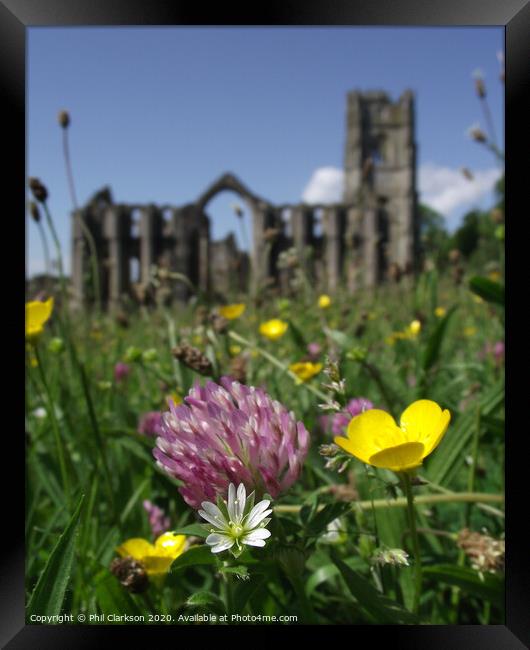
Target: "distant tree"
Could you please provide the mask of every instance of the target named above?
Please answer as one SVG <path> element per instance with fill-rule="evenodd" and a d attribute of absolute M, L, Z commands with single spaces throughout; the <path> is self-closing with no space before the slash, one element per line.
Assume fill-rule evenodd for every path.
<path fill-rule="evenodd" d="M 447 263 L 450 240 L 450 236 L 445 227 L 445 218 L 440 213 L 426 205 L 420 203 L 419 208 L 420 236 L 422 252 L 424 258 L 433 260 L 439 268 L 443 268 Z"/>
<path fill-rule="evenodd" d="M 504 173 L 496 183 L 494 188 L 495 196 L 497 201 L 495 207 L 500 209 L 505 210 L 505 178 Z"/>
<path fill-rule="evenodd" d="M 465 258 L 469 258 L 476 249 L 478 245 L 480 236 L 480 228 L 481 214 L 477 209 L 469 212 L 464 216 L 462 225 L 454 232 L 452 239 L 454 247 L 458 249 Z"/>

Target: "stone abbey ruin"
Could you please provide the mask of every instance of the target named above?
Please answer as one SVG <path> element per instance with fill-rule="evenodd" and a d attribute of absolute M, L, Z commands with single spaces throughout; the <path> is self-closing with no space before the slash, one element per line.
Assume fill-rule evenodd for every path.
<path fill-rule="evenodd" d="M 414 273 L 419 242 L 416 182 L 416 146 L 414 138 L 414 100 L 412 92 L 407 89 L 395 103 L 383 91 L 348 93 L 343 196 L 341 203 L 321 205 L 293 204 L 275 205 L 254 193 L 232 174 L 225 173 L 193 203 L 180 206 L 115 204 L 108 187 L 95 194 L 85 207 L 73 213 L 72 244 L 72 278 L 74 295 L 79 305 L 90 300 L 90 268 L 89 251 L 78 216 L 83 219 L 96 244 L 101 296 L 109 307 L 117 306 L 128 296 L 143 299 L 157 269 L 189 281 L 173 281 L 168 299 L 185 300 L 195 288 L 208 295 L 225 295 L 231 291 L 247 289 L 249 281 L 257 292 L 261 287 L 274 286 L 280 291 L 288 290 L 290 266 L 302 266 L 314 286 L 331 293 L 339 286 L 346 286 L 350 292 L 377 285 L 394 273 Z M 214 242 L 210 236 L 210 219 L 206 211 L 210 200 L 225 189 L 235 192 L 248 209 L 252 225 L 252 251 L 238 251 L 233 234 Z M 135 264 L 137 277 L 131 277 L 131 269 Z M 284 264 L 286 256 L 296 262 Z"/>

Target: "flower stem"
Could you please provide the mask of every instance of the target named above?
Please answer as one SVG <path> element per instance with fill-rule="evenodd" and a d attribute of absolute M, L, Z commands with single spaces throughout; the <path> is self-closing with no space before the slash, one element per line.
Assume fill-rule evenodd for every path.
<path fill-rule="evenodd" d="M 66 128 L 63 131 L 63 150 L 68 181 L 73 206 L 78 220 L 90 250 L 90 256 L 91 260 L 94 290 L 94 297 L 97 311 L 101 311 L 101 296 L 99 271 L 97 251 L 94 239 L 79 210 L 76 195 L 71 160 L 69 150 L 68 132 Z"/>
<path fill-rule="evenodd" d="M 59 463 L 61 476 L 64 492 L 68 507 L 70 507 L 70 488 L 65 459 L 64 447 L 58 423 L 56 417 L 54 401 L 46 378 L 42 363 L 42 358 L 38 350 L 38 346 L 36 344 L 34 350 L 37 361 L 37 365 L 42 383 L 46 394 L 48 405 L 48 414 L 51 422 L 56 444 Z"/>
<path fill-rule="evenodd" d="M 51 266 L 50 259 L 49 250 L 44 228 L 40 220 L 37 225 L 38 225 L 44 255 L 46 275 L 51 276 Z"/>
<path fill-rule="evenodd" d="M 416 497 L 415 504 L 430 504 L 460 502 L 493 503 L 502 503 L 504 500 L 504 496 L 499 494 L 477 493 L 454 493 L 453 492 L 446 494 L 422 495 Z M 407 507 L 407 498 L 398 498 L 393 500 L 379 499 L 363 501 L 352 501 L 352 507 L 367 510 L 372 508 L 384 508 Z M 297 504 L 274 505 L 275 512 L 296 513 L 300 511 L 302 506 Z M 322 510 L 324 506 L 322 505 L 317 508 L 318 511 Z"/>
<path fill-rule="evenodd" d="M 414 501 L 409 473 L 404 472 L 402 475 L 404 490 L 407 501 L 407 507 L 409 522 L 412 538 L 415 562 L 414 566 L 415 576 L 415 588 L 413 604 L 413 612 L 418 614 L 422 580 L 421 558 L 419 540 L 416 525 L 416 515 L 414 507 Z"/>
<path fill-rule="evenodd" d="M 52 217 L 46 202 L 43 202 L 44 210 L 48 226 L 50 230 L 56 250 L 61 291 L 65 305 L 68 306 L 68 294 L 64 272 L 62 253 L 60 243 L 54 226 Z"/>
<path fill-rule="evenodd" d="M 241 336 L 235 332 L 229 330 L 228 336 L 234 340 L 257 352 L 271 363 L 284 371 L 298 384 L 300 381 L 296 374 L 289 370 L 288 366 L 275 357 L 267 351 L 254 344 L 250 341 Z M 324 401 L 328 402 L 328 396 L 320 390 L 309 384 L 304 382 L 302 385 L 308 390 Z"/>

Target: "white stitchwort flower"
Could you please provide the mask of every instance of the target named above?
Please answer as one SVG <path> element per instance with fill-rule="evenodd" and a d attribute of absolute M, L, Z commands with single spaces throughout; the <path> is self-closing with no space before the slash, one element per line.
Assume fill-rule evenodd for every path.
<path fill-rule="evenodd" d="M 230 549 L 232 554 L 237 557 L 244 551 L 243 544 L 260 547 L 265 546 L 265 540 L 272 534 L 265 527 L 270 521 L 268 515 L 272 513 L 272 509 L 268 509 L 270 500 L 263 500 L 254 506 L 255 493 L 253 491 L 247 498 L 245 486 L 242 482 L 236 490 L 235 485 L 231 483 L 228 489 L 228 503 L 218 496 L 217 505 L 206 501 L 201 504 L 203 509 L 198 514 L 213 526 L 205 525 L 210 534 L 206 539 L 206 543 L 211 546 L 212 553 L 218 553 Z"/>

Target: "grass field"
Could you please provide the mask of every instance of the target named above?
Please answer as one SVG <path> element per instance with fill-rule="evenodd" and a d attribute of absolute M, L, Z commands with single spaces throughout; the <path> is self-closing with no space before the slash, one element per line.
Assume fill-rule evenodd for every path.
<path fill-rule="evenodd" d="M 125 316 L 71 313 L 57 301 L 41 333 L 26 344 L 26 578 L 28 622 L 66 614 L 85 614 L 87 622 L 126 622 L 132 620 L 160 623 L 202 623 L 201 616 L 218 616 L 216 622 L 275 621 L 266 617 L 295 616 L 298 623 L 499 624 L 504 622 L 504 420 L 503 297 L 499 283 L 484 279 L 471 286 L 467 275 L 458 286 L 448 276 L 432 271 L 382 287 L 372 294 L 332 295 L 330 306 L 319 307 L 318 296 L 308 288 L 294 298 L 267 297 L 258 308 L 250 297 L 234 297 L 233 302 L 246 305 L 240 316 L 225 321 L 210 315 L 220 306 L 193 299 L 188 305 L 132 310 Z M 168 398 L 180 404 L 195 382 L 219 381 L 222 376 L 234 376 L 248 386 L 261 387 L 305 425 L 311 440 L 301 471 L 290 487 L 272 499 L 268 538 L 264 547 L 246 546 L 237 558 L 229 550 L 214 554 L 206 541 L 205 522 L 178 492 L 182 483 L 155 465 L 153 428 L 138 428 L 144 413 L 169 411 Z M 321 407 L 331 401 L 341 412 L 353 398 L 364 398 L 399 421 L 400 414 L 417 399 L 432 400 L 451 413 L 451 421 L 440 443 L 416 470 L 399 472 L 365 463 L 335 446 L 330 426 L 352 418 Z M 135 565 L 113 564 L 124 541 L 139 537 L 151 543 L 163 528 L 186 535 L 183 548 L 158 571 L 139 554 Z M 205 356 L 200 374 L 171 353 L 175 345 L 196 347 Z M 275 341 L 260 333 L 260 324 L 278 318 L 288 326 Z M 160 526 L 153 531 L 143 502 L 147 500 L 165 511 L 151 516 Z M 263 498 L 265 482 L 256 477 L 257 499 Z M 313 366 L 289 366 L 310 360 Z M 208 459 L 208 448 L 197 453 Z"/>

